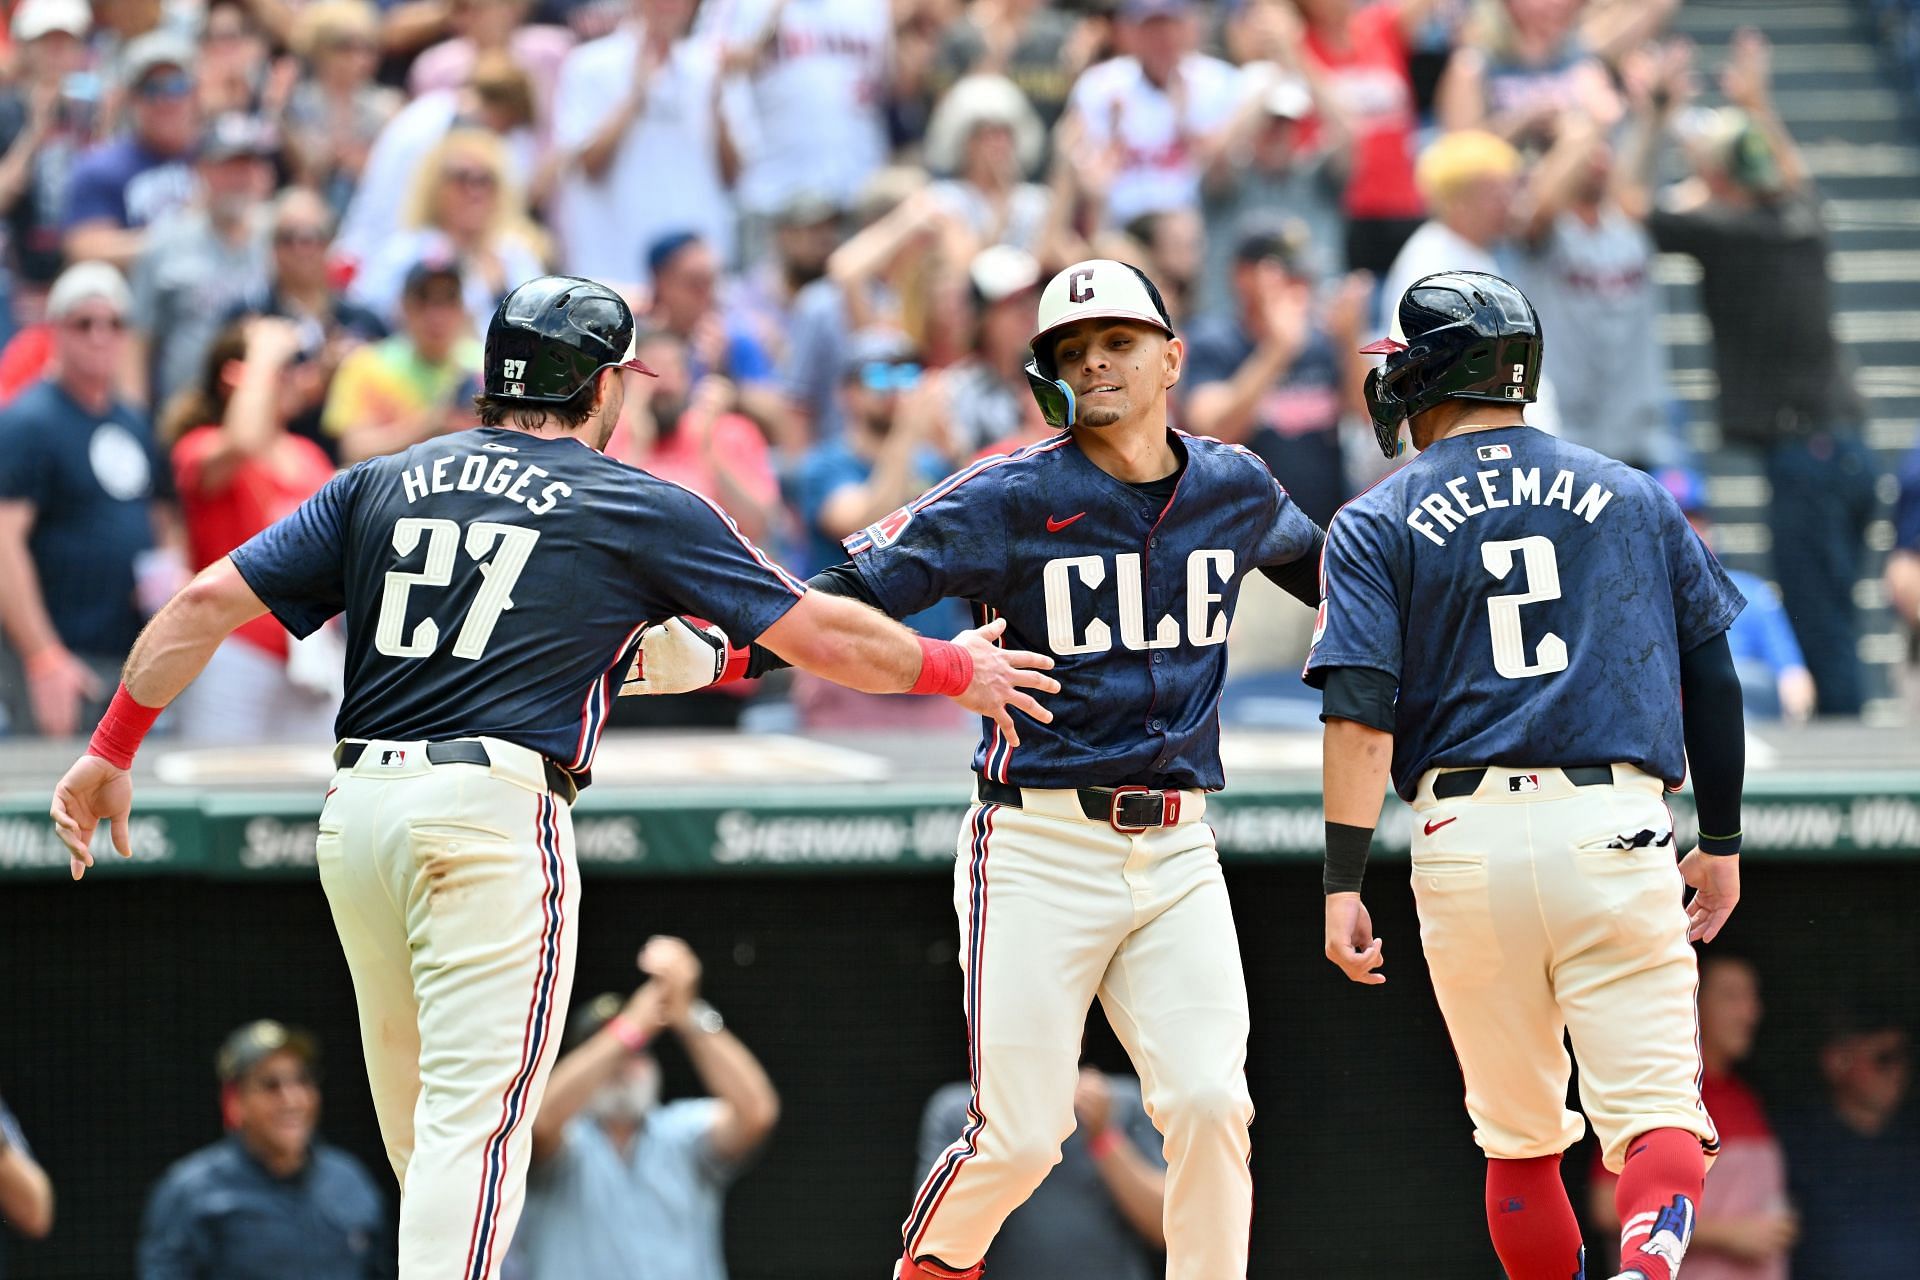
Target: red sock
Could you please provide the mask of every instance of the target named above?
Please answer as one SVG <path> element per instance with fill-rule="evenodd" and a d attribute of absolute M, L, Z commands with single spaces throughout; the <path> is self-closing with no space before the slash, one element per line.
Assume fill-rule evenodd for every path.
<path fill-rule="evenodd" d="M 1621 1269 L 1638 1269 L 1650 1280 L 1674 1280 L 1693 1230 L 1705 1174 L 1705 1160 L 1699 1137 L 1689 1131 L 1669 1128 L 1652 1131 L 1632 1139 L 1614 1196 L 1622 1224 Z"/>
<path fill-rule="evenodd" d="M 1486 1211 L 1491 1238 L 1509 1280 L 1579 1280 L 1583 1269 L 1581 1232 L 1560 1176 L 1560 1154 L 1524 1160 L 1489 1159 L 1486 1186 Z"/>

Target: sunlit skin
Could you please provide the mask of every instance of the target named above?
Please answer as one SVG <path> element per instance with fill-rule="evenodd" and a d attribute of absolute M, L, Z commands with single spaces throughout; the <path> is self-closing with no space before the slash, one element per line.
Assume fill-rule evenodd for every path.
<path fill-rule="evenodd" d="M 1167 393 L 1179 380 L 1184 360 L 1184 342 L 1151 326 L 1131 320 L 1092 317 L 1060 327 L 1053 336 L 1056 373 L 1073 391 L 1076 415 L 1073 431 L 1081 450 L 1103 471 L 1136 484 L 1166 477 L 1178 464 L 1168 437 Z"/>

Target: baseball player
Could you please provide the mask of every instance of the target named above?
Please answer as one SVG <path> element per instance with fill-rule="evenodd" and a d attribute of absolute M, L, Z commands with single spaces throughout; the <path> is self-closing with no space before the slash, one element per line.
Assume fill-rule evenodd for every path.
<path fill-rule="evenodd" d="M 1618 1181 L 1623 1279 L 1673 1280 L 1685 1252 L 1716 1132 L 1700 1101 L 1692 940 L 1714 938 L 1738 900 L 1743 731 L 1739 686 L 1724 632 L 1745 603 L 1662 486 L 1639 471 L 1525 425 L 1538 380 L 1543 336 L 1528 299 L 1499 277 L 1460 270 L 1420 278 L 1397 303 L 1404 342 L 1386 339 L 1362 350 L 1387 356 L 1365 385 L 1382 452 L 1396 457 L 1403 419 L 1420 455 L 1341 510 L 1330 524 L 1308 681 L 1325 691 L 1326 954 L 1356 982 L 1379 983 L 1382 951 L 1358 892 L 1387 777 L 1414 809 L 1413 884 L 1432 981 L 1462 1069 L 1476 1139 L 1488 1158 L 1486 1213 L 1497 1254 L 1514 1280 L 1564 1280 L 1584 1274 L 1581 1236 L 1559 1176 L 1560 1155 L 1584 1133 L 1581 1117 L 1566 1108 L 1570 1032 L 1583 1105 Z M 1676 869 L 1673 824 L 1663 797 L 1692 766 L 1701 843 Z M 1683 910 L 1683 878 L 1696 892 Z"/>
<path fill-rule="evenodd" d="M 542 277 L 507 295 L 487 331 L 480 428 L 429 441 L 343 472 L 299 509 L 205 571 L 155 618 L 130 655 L 120 689 L 87 751 L 58 785 L 51 814 L 81 876 L 96 823 L 110 820 L 114 845 L 126 856 L 131 760 L 144 732 L 234 627 L 269 610 L 300 637 L 344 610 L 350 644 L 334 776 L 319 819 L 318 866 L 355 985 L 372 1094 L 391 1163 L 401 1183 L 400 1274 L 410 1280 L 484 1280 L 495 1275 L 521 1209 L 532 1116 L 538 1109 L 571 989 L 579 887 L 568 805 L 588 779 L 617 676 L 627 668 L 644 624 L 693 608 L 799 664 L 867 691 L 943 692 L 1014 731 L 1008 704 L 1039 725 L 1050 717 L 1025 690 L 1053 691 L 1046 658 L 995 649 L 996 625 L 945 642 L 924 640 L 859 604 L 808 591 L 748 542 L 710 501 L 602 455 L 621 406 L 632 335 L 632 314 L 614 292 L 582 278 Z"/>
<path fill-rule="evenodd" d="M 1019 743 L 989 723 L 974 756 L 977 795 L 959 838 L 955 877 L 972 1086 L 967 1128 L 930 1170 L 904 1225 L 902 1280 L 974 1277 L 1001 1222 L 1043 1180 L 1071 1131 L 1082 1025 L 1096 994 L 1141 1077 L 1147 1111 L 1165 1139 L 1167 1275 L 1175 1280 L 1228 1280 L 1245 1275 L 1251 1205 L 1245 1049 L 1249 1014 L 1233 920 L 1205 807 L 1205 793 L 1223 785 L 1216 709 L 1225 676 L 1227 633 L 1243 577 L 1258 568 L 1305 602 L 1318 603 L 1315 566 L 1322 536 L 1251 451 L 1168 429 L 1167 397 L 1185 356 L 1156 287 L 1132 266 L 1095 259 L 1068 267 L 1044 288 L 1028 374 L 1041 410 L 1061 434 L 1012 454 L 984 459 L 844 542 L 851 561 L 820 573 L 810 584 L 906 617 L 947 596 L 970 600 L 980 618 L 1004 621 L 1006 641 L 1051 653 L 1066 691 L 1050 702 L 1051 724 L 1023 726 Z M 711 680 L 720 641 L 677 623 L 692 667 Z M 665 642 L 647 652 L 653 693 L 674 690 Z"/>

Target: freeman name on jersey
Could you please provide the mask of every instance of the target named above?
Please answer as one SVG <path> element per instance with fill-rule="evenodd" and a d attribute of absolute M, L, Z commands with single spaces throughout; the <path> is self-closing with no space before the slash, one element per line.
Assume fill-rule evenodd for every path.
<path fill-rule="evenodd" d="M 465 454 L 450 454 L 407 467 L 400 473 L 405 499 L 411 505 L 431 493 L 440 494 L 456 491 L 483 492 L 522 504 L 530 515 L 542 515 L 554 509 L 560 498 L 572 495 L 572 487 L 564 481 L 539 482 L 552 474 L 543 468 L 506 455 L 516 452 L 508 446 L 490 443 Z"/>
<path fill-rule="evenodd" d="M 1486 510 L 1525 505 L 1558 505 L 1592 524 L 1615 495 L 1599 483 L 1591 483 L 1577 501 L 1573 498 L 1575 478 L 1571 470 L 1562 469 L 1555 472 L 1549 485 L 1543 491 L 1541 468 L 1516 466 L 1504 470 L 1488 469 L 1475 472 L 1479 497 L 1474 496 L 1466 477 L 1454 477 L 1443 486 L 1444 492 L 1434 492 L 1420 498 L 1406 518 L 1407 524 L 1438 546 L 1448 545 L 1444 536 Z M 1506 446 L 1488 446 L 1489 450 Z"/>

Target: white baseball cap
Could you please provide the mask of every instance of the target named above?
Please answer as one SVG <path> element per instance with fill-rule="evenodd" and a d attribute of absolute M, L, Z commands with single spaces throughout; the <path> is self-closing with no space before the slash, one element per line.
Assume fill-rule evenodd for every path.
<path fill-rule="evenodd" d="M 52 32 L 63 32 L 84 40 L 91 30 L 92 21 L 91 10 L 87 0 L 23 0 L 12 16 L 11 33 L 15 41 L 26 44 Z"/>
<path fill-rule="evenodd" d="M 45 312 L 49 320 L 61 320 L 83 302 L 96 298 L 104 300 L 121 316 L 125 316 L 132 310 L 132 299 L 129 287 L 123 275 L 110 263 L 97 260 L 84 260 L 68 267 L 55 281 L 48 295 Z"/>
<path fill-rule="evenodd" d="M 1144 323 L 1174 337 L 1170 320 L 1156 287 L 1136 268 L 1111 259 L 1091 259 L 1074 264 L 1057 274 L 1044 288 L 1038 306 L 1038 328 L 1030 344 L 1030 359 L 1026 367 L 1029 384 L 1047 422 L 1060 430 L 1073 425 L 1076 411 L 1071 388 L 1059 378 L 1049 337 L 1055 330 L 1084 319 L 1120 319 Z"/>
<path fill-rule="evenodd" d="M 1029 347 L 1045 368 L 1051 366 L 1051 351 L 1043 350 L 1045 338 L 1054 330 L 1083 319 L 1093 318 L 1133 320 L 1153 326 L 1173 337 L 1171 321 L 1155 288 L 1139 269 L 1111 259 L 1089 259 L 1067 267 L 1051 279 L 1041 294 L 1038 311 L 1038 328 Z"/>

